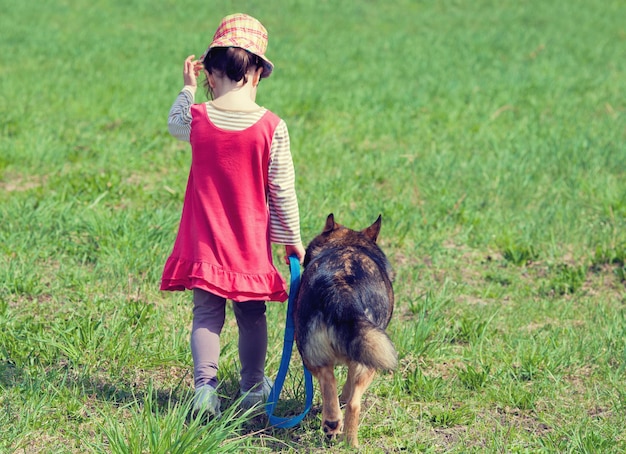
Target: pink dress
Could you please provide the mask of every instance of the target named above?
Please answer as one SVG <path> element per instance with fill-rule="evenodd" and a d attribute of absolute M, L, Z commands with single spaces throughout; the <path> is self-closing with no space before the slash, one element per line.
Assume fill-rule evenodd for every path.
<path fill-rule="evenodd" d="M 269 230 L 268 185 L 268 171 L 270 151 L 273 135 L 280 118 L 268 110 L 256 124 L 241 131 L 229 131 L 216 128 L 207 115 L 206 104 L 192 104 L 191 111 L 192 119 L 190 140 L 192 151 L 192 160 L 179 229 L 172 253 L 165 264 L 160 289 L 173 291 L 198 288 L 237 302 L 256 300 L 284 302 L 287 298 L 286 283 L 273 264 Z"/>

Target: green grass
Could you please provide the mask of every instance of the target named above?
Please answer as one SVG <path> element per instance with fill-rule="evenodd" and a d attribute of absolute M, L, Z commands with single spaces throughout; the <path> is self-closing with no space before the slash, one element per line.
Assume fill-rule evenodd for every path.
<path fill-rule="evenodd" d="M 158 291 L 160 273 L 176 233 L 189 164 L 189 148 L 167 134 L 166 114 L 182 83 L 182 62 L 189 53 L 202 54 L 222 16 L 238 10 L 261 18 L 270 33 L 268 56 L 277 65 L 273 76 L 261 84 L 258 101 L 285 118 L 290 130 L 305 242 L 319 232 L 328 213 L 345 225 L 362 229 L 383 213 L 381 244 L 395 267 L 397 306 L 389 331 L 401 359 L 397 371 L 379 376 L 365 396 L 360 436 L 363 452 L 623 452 L 626 448 L 626 317 L 624 287 L 626 280 L 626 7 L 621 1 L 412 1 L 380 2 L 288 1 L 102 1 L 67 0 L 12 2 L 0 0 L 0 393 L 0 452 L 15 452 L 317 452 L 344 447 L 326 442 L 321 433 L 319 391 L 311 415 L 293 430 L 270 430 L 262 417 L 236 411 L 238 373 L 235 318 L 229 312 L 221 361 L 225 414 L 222 420 L 204 425 L 187 417 L 192 385 L 188 332 L 191 318 L 189 293 L 165 294 Z M 277 373 L 282 345 L 284 305 L 270 305 L 269 376 Z M 304 401 L 297 354 L 278 410 L 298 411 Z"/>

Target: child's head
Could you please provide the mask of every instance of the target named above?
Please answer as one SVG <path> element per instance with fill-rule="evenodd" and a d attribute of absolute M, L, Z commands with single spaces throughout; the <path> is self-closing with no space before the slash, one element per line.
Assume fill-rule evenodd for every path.
<path fill-rule="evenodd" d="M 248 71 L 262 67 L 261 78 L 269 77 L 273 69 L 273 65 L 270 60 L 265 57 L 268 41 L 267 29 L 256 19 L 246 14 L 234 14 L 223 18 L 206 52 L 201 58 L 205 68 L 210 73 L 216 71 L 237 82 L 243 79 L 246 84 Z"/>
<path fill-rule="evenodd" d="M 227 77 L 236 82 L 243 80 L 244 85 L 248 80 L 248 75 L 258 70 L 258 68 L 263 66 L 260 58 L 248 51 L 238 47 L 217 47 L 209 50 L 205 56 L 203 62 L 204 67 L 209 74 L 216 74 L 222 77 Z"/>

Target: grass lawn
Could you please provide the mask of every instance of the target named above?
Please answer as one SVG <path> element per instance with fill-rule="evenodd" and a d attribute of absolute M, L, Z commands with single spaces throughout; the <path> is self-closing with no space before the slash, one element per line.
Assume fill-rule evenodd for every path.
<path fill-rule="evenodd" d="M 320 398 L 318 389 L 311 414 L 295 429 L 271 430 L 262 416 L 237 411 L 238 369 L 236 322 L 229 308 L 220 362 L 224 417 L 205 425 L 187 418 L 193 386 L 189 334 L 191 293 L 159 293 L 159 277 L 176 233 L 190 161 L 189 147 L 167 134 L 167 112 L 182 85 L 182 62 L 188 54 L 202 54 L 222 16 L 241 10 L 264 22 L 271 36 L 267 56 L 277 65 L 272 77 L 261 83 L 257 100 L 286 120 L 290 132 L 305 243 L 317 235 L 331 211 L 339 223 L 361 230 L 383 214 L 380 242 L 395 269 L 396 310 L 388 331 L 401 357 L 397 371 L 379 375 L 365 396 L 360 430 L 361 452 L 565 452 L 614 453 L 626 451 L 626 6 L 618 0 L 430 1 L 246 1 L 50 0 L 45 2 L 0 0 L 0 447 L 0 452 L 141 453 L 343 451 L 343 444 L 327 442 L 320 431 Z M 285 305 L 271 304 L 267 375 L 276 376 L 282 348 Z M 304 398 L 298 357 L 295 353 L 279 412 L 299 411 Z M 276 248 L 276 261 L 287 277 L 280 248 Z"/>

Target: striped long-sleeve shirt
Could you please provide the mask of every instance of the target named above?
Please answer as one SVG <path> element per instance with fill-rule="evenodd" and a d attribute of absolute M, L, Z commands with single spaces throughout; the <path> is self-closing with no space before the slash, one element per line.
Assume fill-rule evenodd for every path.
<path fill-rule="evenodd" d="M 285 121 L 281 120 L 274 133 L 271 147 L 268 173 L 270 224 L 270 241 L 278 244 L 293 245 L 301 243 L 298 204 L 295 189 L 295 177 L 288 131 Z M 190 142 L 191 118 L 190 108 L 194 101 L 195 87 L 185 86 L 180 92 L 170 110 L 168 120 L 168 128 L 171 134 L 180 140 Z M 256 111 L 248 112 L 229 111 L 218 109 L 210 101 L 207 105 L 207 112 L 213 124 L 222 129 L 234 131 L 246 129 L 256 123 L 265 113 L 267 109 L 262 108 Z"/>

